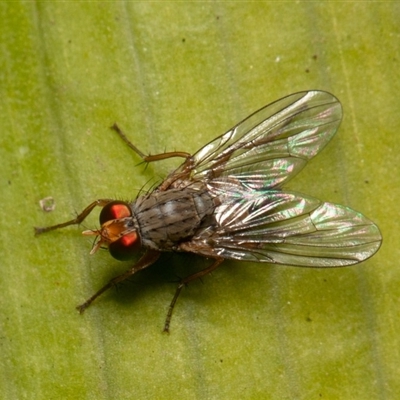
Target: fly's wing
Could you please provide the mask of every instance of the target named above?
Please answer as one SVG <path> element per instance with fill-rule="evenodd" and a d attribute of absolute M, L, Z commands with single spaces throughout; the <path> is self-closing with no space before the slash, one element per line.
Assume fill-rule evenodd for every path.
<path fill-rule="evenodd" d="M 316 155 L 329 141 L 335 133 L 341 121 L 342 115 L 342 109 L 338 100 L 332 95 L 326 92 L 318 91 L 308 91 L 290 95 L 271 104 L 259 110 L 241 122 L 226 133 L 209 143 L 193 155 L 194 165 L 191 178 L 208 182 L 212 181 L 216 186 L 227 181 L 236 181 L 242 188 L 256 190 L 279 187 L 297 174 L 305 165 L 308 160 Z"/>
<path fill-rule="evenodd" d="M 237 193 L 236 199 L 232 195 L 231 200 L 218 207 L 215 213 L 217 227 L 206 229 L 195 239 L 212 248 L 213 253 L 224 258 L 310 267 L 334 267 L 352 265 L 371 257 L 379 248 L 382 240 L 378 227 L 361 214 L 347 207 L 330 203 L 324 203 L 314 198 L 293 192 L 273 191 Z"/>

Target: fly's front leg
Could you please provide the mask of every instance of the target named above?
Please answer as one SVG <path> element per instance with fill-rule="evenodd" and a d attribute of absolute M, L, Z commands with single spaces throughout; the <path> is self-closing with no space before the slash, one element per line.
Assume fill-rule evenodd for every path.
<path fill-rule="evenodd" d="M 185 278 L 180 281 L 177 288 L 168 310 L 163 331 L 169 333 L 170 323 L 174 307 L 183 287 L 192 281 L 202 277 L 206 275 L 216 269 L 224 260 L 224 258 L 215 258 L 214 262 L 208 267 L 200 271 Z"/>
<path fill-rule="evenodd" d="M 184 163 L 175 171 L 168 177 L 163 182 L 158 188 L 158 190 L 163 191 L 167 190 L 174 183 L 180 180 L 187 179 L 194 167 L 194 161 L 191 154 L 186 152 L 167 152 L 159 154 L 153 155 L 146 155 L 133 144 L 129 140 L 116 123 L 111 127 L 132 150 L 144 161 L 148 163 L 158 161 L 164 160 L 170 158 L 179 157 L 185 159 Z"/>
<path fill-rule="evenodd" d="M 75 308 L 81 313 L 82 313 L 89 307 L 94 300 L 106 291 L 111 288 L 115 286 L 119 283 L 127 279 L 137 272 L 153 264 L 160 256 L 160 252 L 152 250 L 148 250 L 131 269 L 128 270 L 124 273 L 112 279 L 92 296 L 82 304 Z"/>
<path fill-rule="evenodd" d="M 191 158 L 191 154 L 186 152 L 167 152 L 159 154 L 153 155 L 146 155 L 141 151 L 132 143 L 129 140 L 116 123 L 111 127 L 122 139 L 128 146 L 146 162 L 151 162 L 158 161 L 170 158 L 177 157 L 185 158 L 187 160 Z"/>
<path fill-rule="evenodd" d="M 46 227 L 34 227 L 35 233 L 37 235 L 50 231 L 68 226 L 82 223 L 85 219 L 91 212 L 96 206 L 104 207 L 107 204 L 113 200 L 110 199 L 98 199 L 85 208 L 77 217 L 69 221 L 55 225 Z"/>

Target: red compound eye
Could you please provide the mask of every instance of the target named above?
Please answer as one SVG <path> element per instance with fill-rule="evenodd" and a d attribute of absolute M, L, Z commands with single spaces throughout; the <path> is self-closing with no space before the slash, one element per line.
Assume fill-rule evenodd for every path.
<path fill-rule="evenodd" d="M 120 201 L 112 201 L 104 206 L 101 212 L 99 218 L 101 226 L 106 222 L 112 220 L 119 219 L 132 216 L 132 213 L 128 203 Z"/>
<path fill-rule="evenodd" d="M 139 236 L 136 231 L 132 231 L 119 238 L 119 239 L 109 244 L 109 251 L 112 257 L 118 260 L 123 261 L 128 260 L 134 257 L 135 253 L 139 250 L 141 245 Z"/>

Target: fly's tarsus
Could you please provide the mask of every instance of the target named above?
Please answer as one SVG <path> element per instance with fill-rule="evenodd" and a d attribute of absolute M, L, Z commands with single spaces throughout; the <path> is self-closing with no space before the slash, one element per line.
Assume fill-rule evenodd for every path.
<path fill-rule="evenodd" d="M 115 131 L 120 137 L 128 146 L 129 147 L 145 161 L 147 156 L 134 145 L 127 137 L 122 131 L 117 124 L 118 123 L 115 123 L 109 128 Z"/>
<path fill-rule="evenodd" d="M 34 227 L 35 234 L 36 236 L 50 231 L 63 228 L 72 225 L 77 225 L 81 224 L 96 206 L 104 207 L 107 204 L 113 200 L 109 199 L 98 199 L 85 208 L 81 213 L 77 215 L 77 217 L 71 220 L 58 224 L 52 226 L 44 227 Z"/>
<path fill-rule="evenodd" d="M 151 162 L 160 161 L 165 159 L 178 157 L 188 159 L 191 157 L 191 154 L 186 152 L 181 152 L 177 151 L 173 152 L 166 152 L 154 155 L 146 155 L 133 144 L 122 131 L 115 122 L 111 127 L 131 149 L 143 159 L 143 161 L 150 163 Z"/>
<path fill-rule="evenodd" d="M 145 251 L 145 253 L 134 266 L 122 274 L 117 276 L 112 279 L 105 285 L 93 295 L 83 303 L 75 308 L 82 314 L 92 303 L 96 299 L 102 294 L 109 289 L 115 286 L 129 278 L 137 272 L 155 263 L 160 255 L 160 251 L 151 250 Z"/>
<path fill-rule="evenodd" d="M 223 258 L 216 258 L 214 262 L 208 267 L 202 270 L 183 279 L 179 283 L 173 298 L 168 309 L 167 315 L 164 326 L 163 332 L 169 333 L 170 324 L 174 307 L 183 287 L 187 285 L 190 282 L 194 280 L 199 279 L 204 276 L 210 273 L 218 267 L 224 260 Z"/>

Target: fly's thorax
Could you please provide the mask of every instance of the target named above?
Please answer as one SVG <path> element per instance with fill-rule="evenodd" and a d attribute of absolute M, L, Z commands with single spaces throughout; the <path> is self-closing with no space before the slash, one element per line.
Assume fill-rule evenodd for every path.
<path fill-rule="evenodd" d="M 132 209 L 132 213 L 135 217 L 137 222 L 142 245 L 146 247 L 158 250 L 173 250 L 181 242 L 187 240 L 196 234 L 200 227 L 213 215 L 215 208 L 215 201 L 211 195 L 204 189 L 200 190 L 186 187 L 187 188 L 172 189 L 164 191 L 156 191 L 140 197 L 131 205 Z"/>

